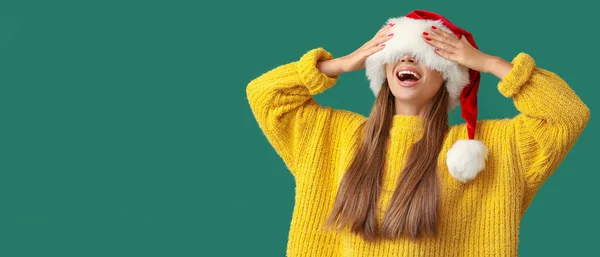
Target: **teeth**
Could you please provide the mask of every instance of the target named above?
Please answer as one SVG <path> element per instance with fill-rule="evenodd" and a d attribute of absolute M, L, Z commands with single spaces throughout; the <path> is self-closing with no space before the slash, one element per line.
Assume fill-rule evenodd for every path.
<path fill-rule="evenodd" d="M 411 74 L 417 78 L 418 79 L 420 79 L 420 76 L 416 73 L 411 71 L 405 70 L 398 72 L 398 76 L 405 74 Z"/>

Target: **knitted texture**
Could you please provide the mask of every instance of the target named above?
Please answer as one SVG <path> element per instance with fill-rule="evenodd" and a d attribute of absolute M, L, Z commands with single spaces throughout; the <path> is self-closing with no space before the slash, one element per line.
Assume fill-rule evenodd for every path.
<path fill-rule="evenodd" d="M 446 153 L 456 140 L 468 138 L 466 124 L 452 125 L 446 137 L 438 161 L 438 173 L 441 189 L 438 235 L 417 240 L 405 238 L 367 242 L 349 231 L 333 232 L 321 228 L 331 210 L 340 181 L 356 152 L 368 118 L 358 113 L 319 105 L 312 96 L 326 90 L 336 84 L 338 77 L 329 77 L 316 68 L 317 61 L 333 59 L 332 54 L 321 48 L 315 48 L 304 54 L 299 60 L 279 66 L 252 80 L 245 88 L 252 112 L 260 128 L 295 179 L 295 201 L 287 247 L 286 256 L 372 256 L 517 256 L 518 250 L 520 221 L 539 188 L 557 168 L 586 126 L 590 117 L 589 109 L 566 83 L 554 73 L 537 67 L 530 54 L 520 53 L 512 60 L 514 67 L 498 84 L 498 91 L 507 98 L 512 98 L 519 114 L 511 118 L 478 121 L 475 137 L 489 147 L 489 156 L 485 167 L 474 180 L 464 184 L 454 179 L 449 173 L 445 163 Z M 381 221 L 407 157 L 408 149 L 424 135 L 421 117 L 395 114 L 393 119 L 384 172 L 382 193 L 379 198 L 377 222 Z"/>

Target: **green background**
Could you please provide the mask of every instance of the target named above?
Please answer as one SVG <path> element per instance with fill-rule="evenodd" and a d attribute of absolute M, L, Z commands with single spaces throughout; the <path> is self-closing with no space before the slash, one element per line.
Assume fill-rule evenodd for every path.
<path fill-rule="evenodd" d="M 481 51 L 510 60 L 520 52 L 531 53 L 539 66 L 555 72 L 565 79 L 595 113 L 598 93 L 598 37 L 596 24 L 597 8 L 582 1 L 552 4 L 546 1 L 511 1 L 494 2 L 470 1 L 272 1 L 265 1 L 33 1 L 0 1 L 0 256 L 284 256 L 294 201 L 294 179 L 255 123 L 244 90 L 250 80 L 279 65 L 294 61 L 311 48 L 324 47 L 337 58 L 350 53 L 372 37 L 388 17 L 399 17 L 417 8 L 437 12 L 473 33 Z M 595 163 L 599 141 L 597 121 L 593 117 L 578 142 L 558 169 L 542 187 L 522 220 L 520 234 L 520 256 L 581 256 L 596 252 L 600 226 L 597 187 L 600 176 Z M 337 85 L 315 97 L 321 104 L 368 115 L 374 100 L 363 70 L 341 75 Z M 511 99 L 504 98 L 496 89 L 498 78 L 483 73 L 480 92 L 480 119 L 508 118 L 517 114 Z M 452 124 L 463 122 L 457 107 L 451 114 Z"/>

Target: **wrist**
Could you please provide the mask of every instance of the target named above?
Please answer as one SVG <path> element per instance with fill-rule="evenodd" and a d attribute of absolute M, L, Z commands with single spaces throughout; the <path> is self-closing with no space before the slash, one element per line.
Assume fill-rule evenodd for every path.
<path fill-rule="evenodd" d="M 338 74 L 338 75 L 340 74 L 349 72 L 348 68 L 345 65 L 345 61 L 344 57 L 339 57 L 332 60 L 332 65 Z"/>
<path fill-rule="evenodd" d="M 332 78 L 337 76 L 344 72 L 340 58 L 336 58 L 334 59 L 326 60 L 317 62 L 317 66 L 320 71 L 328 76 Z"/>
<path fill-rule="evenodd" d="M 484 65 L 482 71 L 482 72 L 487 73 L 492 73 L 494 70 L 498 62 L 498 57 L 490 55 L 486 55 L 486 56 L 484 60 Z"/>
<path fill-rule="evenodd" d="M 497 77 L 497 78 L 502 79 L 509 74 L 513 67 L 513 64 L 499 57 L 495 56 L 491 56 L 486 60 L 485 71 L 486 73 L 490 73 Z"/>

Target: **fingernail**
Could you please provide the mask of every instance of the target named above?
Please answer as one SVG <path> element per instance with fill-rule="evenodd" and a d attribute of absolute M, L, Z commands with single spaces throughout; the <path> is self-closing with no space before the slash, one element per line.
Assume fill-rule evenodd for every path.
<path fill-rule="evenodd" d="M 388 24 L 391 26 L 392 26 L 396 25 L 393 23 Z"/>
<path fill-rule="evenodd" d="M 423 35 L 428 36 L 426 35 L 430 35 L 426 32 L 423 32 Z"/>
<path fill-rule="evenodd" d="M 436 29 L 436 26 L 432 26 L 432 29 Z"/>
<path fill-rule="evenodd" d="M 383 44 L 379 44 L 379 46 L 385 46 L 385 43 L 381 43 Z"/>
<path fill-rule="evenodd" d="M 432 39 L 426 37 L 426 40 L 429 41 Z"/>
<path fill-rule="evenodd" d="M 387 35 L 390 36 L 395 35 L 392 33 L 390 34 Z"/>

